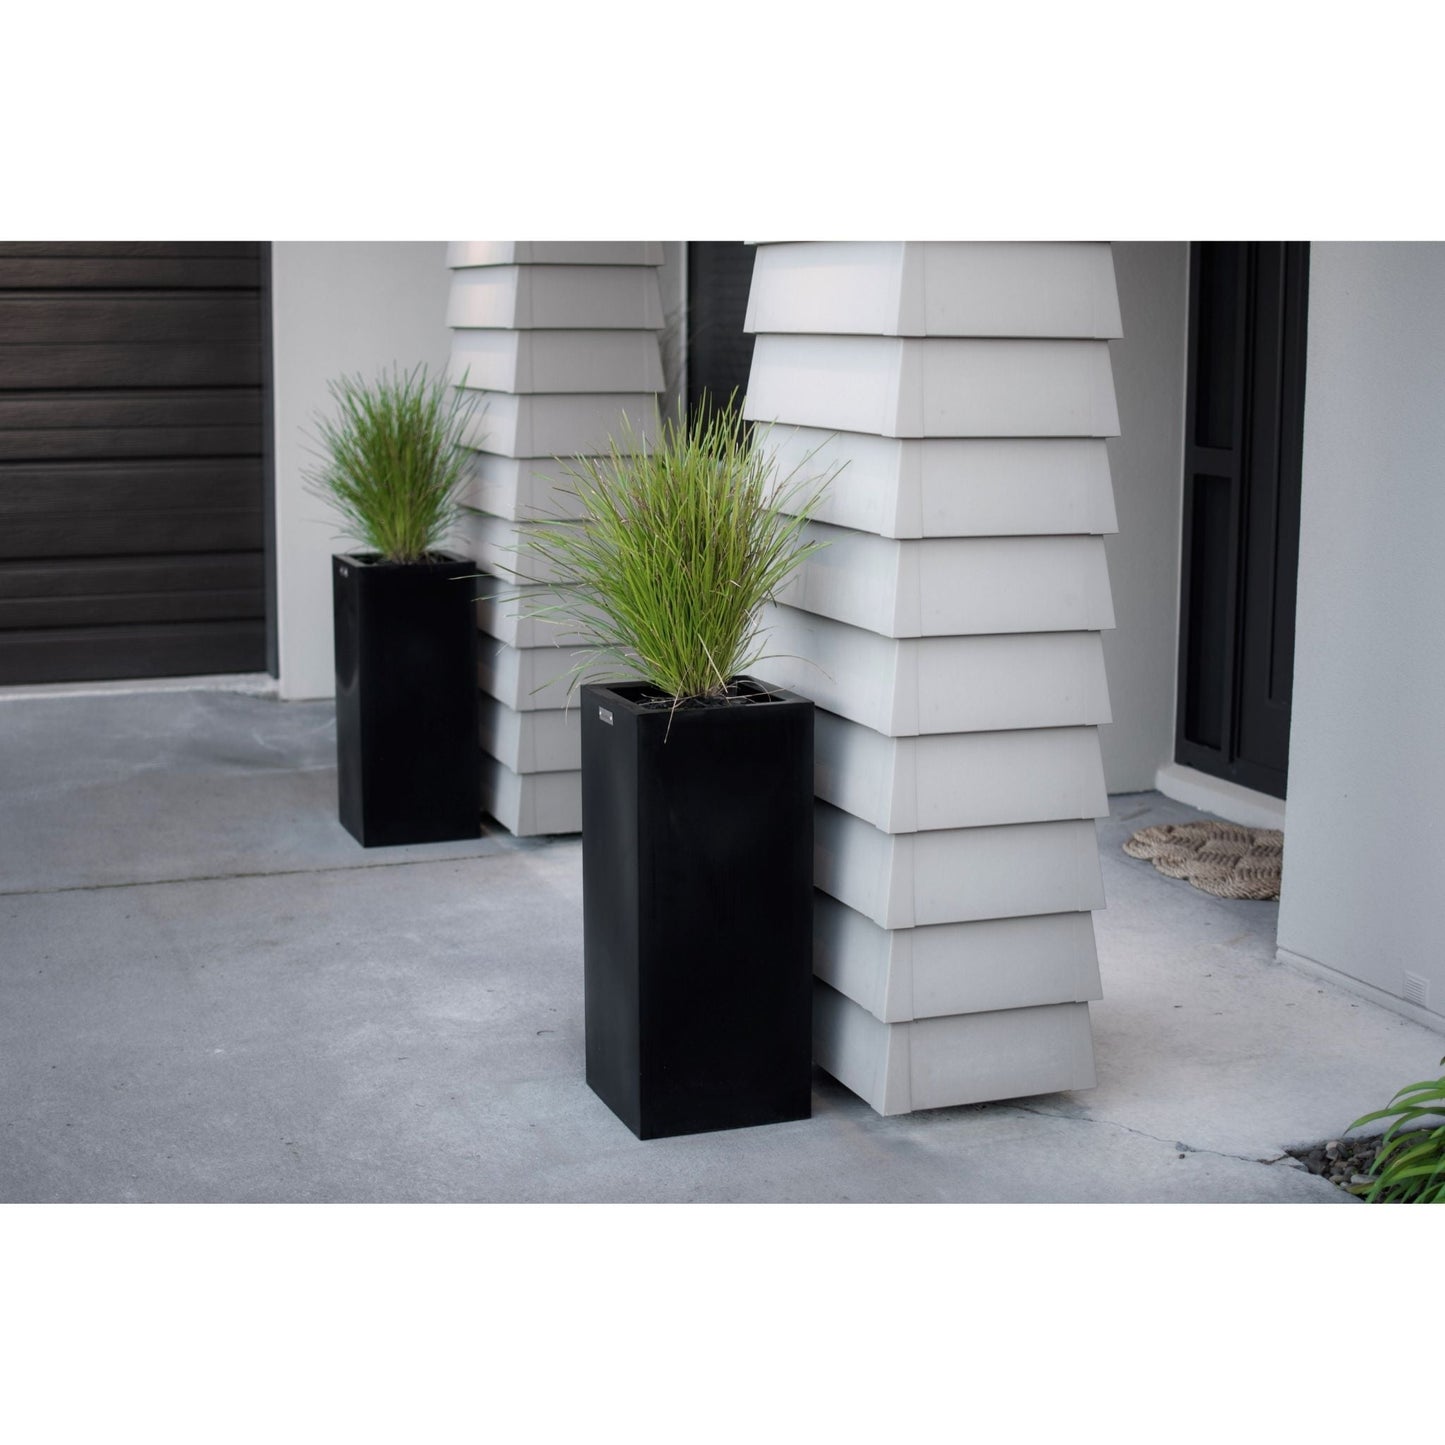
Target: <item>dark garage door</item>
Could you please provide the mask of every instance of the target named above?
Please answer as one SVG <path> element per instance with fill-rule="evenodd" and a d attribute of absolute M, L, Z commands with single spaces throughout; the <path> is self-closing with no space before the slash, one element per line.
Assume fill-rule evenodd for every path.
<path fill-rule="evenodd" d="M 263 243 L 0 243 L 0 684 L 259 671 L 266 667 L 263 436 Z"/>

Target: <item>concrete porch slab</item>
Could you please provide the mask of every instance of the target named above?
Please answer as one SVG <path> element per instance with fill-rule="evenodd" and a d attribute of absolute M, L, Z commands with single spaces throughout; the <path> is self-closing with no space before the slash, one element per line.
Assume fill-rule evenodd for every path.
<path fill-rule="evenodd" d="M 1273 905 L 1215 900 L 1118 851 L 1134 827 L 1198 816 L 1151 793 L 1116 799 L 1099 832 L 1108 909 L 1095 917 L 1104 1000 L 1091 1005 L 1100 1087 L 1085 1092 L 883 1118 L 819 1071 L 809 1122 L 640 1144 L 588 1090 L 583 1079 L 579 841 L 519 844 L 503 836 L 406 850 L 360 850 L 335 822 L 329 706 L 200 693 L 0 701 L 0 1201 L 1157 1201 L 1350 1202 L 1325 1182 L 1276 1160 L 1286 1145 L 1332 1136 L 1411 1078 L 1429 1076 L 1445 1047 L 1440 1035 L 1273 962 Z"/>
<path fill-rule="evenodd" d="M 473 841 L 400 848 L 364 849 L 337 824 L 334 709 L 330 702 L 280 704 L 272 698 L 200 690 L 50 697 L 0 696 L 0 894 L 166 880 L 383 866 L 426 858 L 477 856 L 520 845 L 498 828 Z"/>

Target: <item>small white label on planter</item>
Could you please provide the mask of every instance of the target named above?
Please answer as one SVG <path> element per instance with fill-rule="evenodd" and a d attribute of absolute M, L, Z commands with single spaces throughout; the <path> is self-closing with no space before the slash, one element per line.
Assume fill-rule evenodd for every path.
<path fill-rule="evenodd" d="M 613 725 L 613 716 L 610 710 L 599 706 L 598 709 L 598 716 L 603 722 L 609 725 Z"/>

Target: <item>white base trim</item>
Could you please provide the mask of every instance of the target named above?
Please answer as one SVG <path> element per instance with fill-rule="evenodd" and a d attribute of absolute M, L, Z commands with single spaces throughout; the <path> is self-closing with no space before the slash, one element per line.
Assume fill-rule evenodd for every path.
<path fill-rule="evenodd" d="M 1330 966 L 1283 948 L 1276 948 L 1276 961 L 1328 982 L 1435 1031 L 1445 1034 L 1445 1016 L 1420 1007 Z"/>
<path fill-rule="evenodd" d="M 186 691 L 221 691 L 268 697 L 278 696 L 278 680 L 267 674 L 226 674 L 146 679 L 19 685 L 0 687 L 0 701 L 36 697 L 69 697 L 145 693 L 164 693 Z"/>
<path fill-rule="evenodd" d="M 1180 763 L 1170 763 L 1160 767 L 1156 773 L 1155 788 L 1165 796 L 1245 827 L 1285 829 L 1286 801 L 1209 775 Z"/>

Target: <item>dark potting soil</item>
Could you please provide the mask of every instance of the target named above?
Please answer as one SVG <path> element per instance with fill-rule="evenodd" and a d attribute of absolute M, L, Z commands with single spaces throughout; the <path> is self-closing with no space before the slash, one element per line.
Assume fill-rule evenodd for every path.
<path fill-rule="evenodd" d="M 722 707 L 730 707 L 774 700 L 778 696 L 777 692 L 751 678 L 741 676 L 729 683 L 726 689 L 718 693 L 678 699 L 646 684 L 613 685 L 613 690 L 625 696 L 639 707 L 651 711 L 693 711 Z"/>
<path fill-rule="evenodd" d="M 468 560 L 457 554 L 439 551 L 429 551 L 407 562 L 400 562 L 389 559 L 374 551 L 350 551 L 342 554 L 356 564 L 371 568 L 398 568 L 412 566 L 432 566 L 450 564 Z"/>

